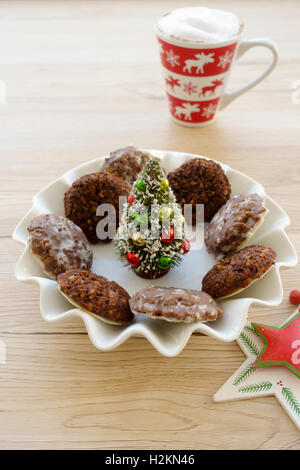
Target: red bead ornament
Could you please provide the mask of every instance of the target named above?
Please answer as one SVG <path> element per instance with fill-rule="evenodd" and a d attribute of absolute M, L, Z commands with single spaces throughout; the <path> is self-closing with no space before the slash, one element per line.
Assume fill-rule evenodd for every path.
<path fill-rule="evenodd" d="M 134 200 L 133 194 L 132 196 L 131 194 L 128 198 L 128 202 L 131 206 L 133 204 Z"/>
<path fill-rule="evenodd" d="M 185 240 L 185 241 L 182 245 L 183 254 L 185 254 L 189 252 L 190 250 L 190 244 L 189 240 Z"/>
<path fill-rule="evenodd" d="M 129 264 L 133 266 L 137 266 L 141 261 L 141 259 L 133 252 L 129 252 L 128 254 L 127 252 L 126 258 Z"/>
<path fill-rule="evenodd" d="M 300 305 L 300 290 L 293 290 L 290 292 L 289 299 L 290 303 L 294 305 Z"/>
<path fill-rule="evenodd" d="M 174 232 L 174 228 L 170 227 L 170 229 L 169 234 L 163 233 L 161 234 L 161 238 L 162 242 L 167 243 L 171 242 L 174 238 L 175 233 Z"/>

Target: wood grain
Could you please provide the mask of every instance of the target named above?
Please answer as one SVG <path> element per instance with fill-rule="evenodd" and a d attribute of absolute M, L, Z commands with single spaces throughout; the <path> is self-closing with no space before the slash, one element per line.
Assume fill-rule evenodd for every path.
<path fill-rule="evenodd" d="M 200 153 L 224 162 L 261 182 L 270 196 L 288 212 L 292 222 L 287 232 L 298 251 L 300 247 L 299 194 L 300 179 L 299 162 L 300 105 L 292 104 L 292 83 L 299 79 L 299 7 L 296 1 L 216 1 L 214 5 L 233 10 L 246 20 L 246 37 L 272 37 L 280 47 L 280 62 L 271 76 L 256 88 L 233 103 L 212 126 L 200 129 L 188 129 L 177 125 L 169 119 L 152 25 L 157 16 L 183 3 L 178 1 L 56 1 L 0 1 L 0 79 L 6 82 L 7 103 L 0 106 L 0 214 L 0 293 L 0 340 L 6 342 L 7 364 L 0 367 L 0 448 L 28 448 L 179 449 L 300 449 L 300 439 L 298 431 L 273 397 L 221 404 L 212 402 L 213 394 L 245 359 L 236 343 L 220 343 L 196 333 L 177 358 L 163 358 L 142 338 L 133 338 L 114 351 L 101 353 L 92 346 L 80 320 L 51 324 L 42 321 L 39 314 L 39 294 L 37 286 L 15 281 L 14 264 L 23 249 L 11 239 L 12 229 L 30 207 L 33 194 L 72 167 L 129 143 L 142 147 Z M 294 311 L 288 302 L 289 290 L 299 288 L 300 268 L 281 269 L 285 300 L 276 309 L 251 307 L 248 318 L 278 325 Z M 232 88 L 257 75 L 269 58 L 267 52 L 255 48 L 234 67 L 231 79 Z"/>

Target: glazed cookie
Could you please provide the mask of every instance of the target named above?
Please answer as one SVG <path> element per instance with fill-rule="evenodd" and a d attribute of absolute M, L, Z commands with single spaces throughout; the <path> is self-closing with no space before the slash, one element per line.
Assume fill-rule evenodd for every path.
<path fill-rule="evenodd" d="M 57 279 L 59 285 L 59 289 L 66 298 L 75 306 L 80 309 L 93 314 L 105 321 L 114 324 L 123 324 L 131 321 L 133 318 L 128 302 L 130 297 L 126 290 L 119 286 L 116 282 L 107 280 L 106 278 L 84 270 L 76 269 L 65 272 L 59 275 Z"/>
<path fill-rule="evenodd" d="M 227 177 L 219 164 L 211 160 L 207 160 L 203 158 L 194 158 L 186 162 L 178 168 L 168 174 L 168 179 L 178 203 L 184 208 L 184 204 L 193 204 L 192 218 L 192 222 L 196 223 L 196 204 L 204 204 L 204 221 L 209 222 L 222 205 L 229 199 L 231 192 L 231 187 Z"/>
<path fill-rule="evenodd" d="M 203 322 L 215 320 L 222 315 L 222 308 L 213 300 L 211 296 L 204 292 L 196 290 L 170 287 L 156 287 L 152 286 L 141 290 L 132 297 L 129 302 L 132 312 L 136 314 L 143 314 L 152 318 L 156 318 L 166 320 L 170 322 L 183 322 L 187 323 L 196 322 Z"/>
<path fill-rule="evenodd" d="M 102 241 L 112 241 L 109 237 L 99 240 L 96 231 L 97 225 L 101 218 L 106 218 L 107 214 L 102 217 L 96 215 L 97 207 L 102 204 L 109 204 L 113 205 L 116 211 L 116 219 L 113 215 L 111 220 L 107 221 L 111 226 L 117 228 L 119 220 L 119 197 L 122 196 L 128 197 L 130 189 L 124 180 L 114 175 L 102 171 L 100 172 L 86 175 L 76 180 L 67 191 L 64 198 L 65 210 L 65 215 L 80 227 L 86 235 L 90 242 L 95 243 Z"/>
<path fill-rule="evenodd" d="M 144 166 L 152 157 L 149 152 L 144 152 L 132 146 L 127 147 L 121 148 L 110 153 L 110 157 L 106 158 L 104 164 L 103 169 L 107 172 L 111 173 L 124 179 L 129 186 L 131 187 L 134 182 Z"/>
<path fill-rule="evenodd" d="M 246 243 L 262 223 L 266 212 L 264 198 L 255 193 L 248 195 L 236 195 L 229 199 L 219 210 L 215 215 L 205 230 L 205 243 L 209 252 L 221 257 L 234 253 L 242 245 Z"/>
<path fill-rule="evenodd" d="M 69 269 L 78 268 L 89 270 L 92 264 L 93 254 L 86 237 L 81 229 L 70 220 L 62 216 L 58 216 L 53 214 L 44 214 L 36 217 L 32 220 L 27 228 L 29 233 L 28 244 L 32 254 L 42 267 L 44 271 L 50 278 L 55 279 L 57 275 Z"/>
<path fill-rule="evenodd" d="M 247 287 L 255 281 L 259 279 L 270 270 L 276 259 L 276 252 L 271 248 L 260 245 L 252 245 L 246 247 L 229 257 L 224 258 L 209 271 L 204 277 L 202 281 L 202 289 L 214 298 L 221 298 L 233 295 L 239 292 Z"/>

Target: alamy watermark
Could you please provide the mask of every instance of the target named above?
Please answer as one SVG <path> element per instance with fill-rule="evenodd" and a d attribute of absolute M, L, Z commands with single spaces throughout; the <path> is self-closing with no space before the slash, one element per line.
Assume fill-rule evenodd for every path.
<path fill-rule="evenodd" d="M 0 80 L 0 104 L 6 104 L 6 82 L 2 80 Z"/>
<path fill-rule="evenodd" d="M 291 99 L 292 104 L 299 105 L 300 103 L 300 80 L 294 80 L 291 85 L 291 86 L 294 91 L 292 92 Z"/>
<path fill-rule="evenodd" d="M 0 340 L 0 365 L 5 365 L 6 363 L 6 345 L 4 341 Z"/>
<path fill-rule="evenodd" d="M 116 208 L 110 204 L 100 204 L 97 209 L 96 214 L 100 219 L 97 225 L 96 230 L 97 237 L 101 240 L 113 240 L 116 235 L 118 225 L 121 230 L 120 238 L 125 239 L 129 239 L 138 231 L 146 241 L 160 239 L 164 234 L 168 234 L 171 226 L 174 231 L 174 239 L 181 239 L 184 237 L 194 244 L 191 249 L 199 249 L 203 245 L 204 237 L 204 204 L 185 204 L 181 215 L 181 209 L 175 211 L 167 205 L 152 204 L 149 208 L 140 204 L 134 211 L 134 215 L 125 215 L 121 208 L 119 211 L 119 222 L 117 218 Z M 119 207 L 122 208 L 127 201 L 127 197 L 121 196 L 119 199 Z"/>

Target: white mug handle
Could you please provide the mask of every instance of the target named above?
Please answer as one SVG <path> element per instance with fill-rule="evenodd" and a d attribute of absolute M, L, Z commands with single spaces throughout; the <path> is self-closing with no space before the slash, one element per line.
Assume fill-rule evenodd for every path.
<path fill-rule="evenodd" d="M 233 91 L 225 91 L 221 100 L 220 108 L 218 109 L 223 109 L 235 99 L 242 94 L 249 90 L 255 86 L 268 76 L 274 68 L 278 60 L 278 49 L 276 43 L 270 39 L 260 38 L 262 39 L 253 39 L 245 40 L 241 41 L 239 45 L 237 50 L 236 59 L 238 59 L 248 50 L 253 47 L 261 46 L 269 49 L 273 54 L 272 63 L 267 67 L 265 71 L 259 75 L 256 79 L 254 79 L 238 89 Z"/>

